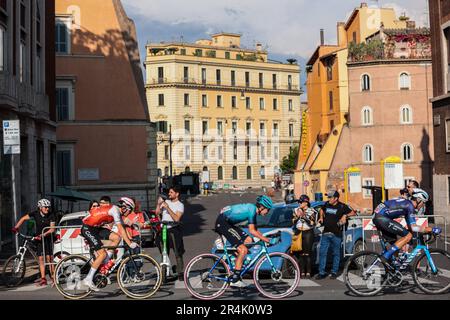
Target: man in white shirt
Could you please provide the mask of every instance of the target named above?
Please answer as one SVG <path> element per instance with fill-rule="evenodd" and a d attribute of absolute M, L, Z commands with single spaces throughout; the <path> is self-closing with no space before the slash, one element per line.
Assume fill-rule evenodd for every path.
<path fill-rule="evenodd" d="M 180 222 L 181 219 L 184 213 L 184 205 L 179 199 L 180 193 L 180 189 L 178 186 L 174 186 L 169 189 L 168 200 L 164 200 L 160 197 L 158 200 L 158 204 L 156 210 L 156 214 L 160 216 L 162 222 Z M 168 254 L 170 253 L 170 248 L 173 248 L 176 259 L 178 276 L 179 280 L 183 280 L 183 272 L 184 266 L 183 255 L 185 251 L 184 246 L 181 225 L 171 226 L 169 224 L 167 237 L 168 242 L 167 246 Z M 161 252 L 162 244 L 161 233 L 156 241 Z"/>

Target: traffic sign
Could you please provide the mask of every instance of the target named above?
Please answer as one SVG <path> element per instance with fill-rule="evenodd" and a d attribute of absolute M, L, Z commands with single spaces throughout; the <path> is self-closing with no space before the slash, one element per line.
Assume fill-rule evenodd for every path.
<path fill-rule="evenodd" d="M 20 120 L 3 120 L 3 138 L 4 150 L 4 154 L 20 154 Z"/>

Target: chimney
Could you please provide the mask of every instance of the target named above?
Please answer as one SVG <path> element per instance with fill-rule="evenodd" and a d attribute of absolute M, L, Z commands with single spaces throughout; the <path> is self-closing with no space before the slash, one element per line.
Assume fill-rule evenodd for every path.
<path fill-rule="evenodd" d="M 416 27 L 416 22 L 414 21 L 406 21 L 406 28 L 409 29 L 415 29 Z"/>
<path fill-rule="evenodd" d="M 362 2 L 360 6 L 360 8 L 366 8 L 368 6 L 366 2 Z"/>
<path fill-rule="evenodd" d="M 320 29 L 320 43 L 322 47 L 325 43 L 324 36 L 324 29 Z"/>
<path fill-rule="evenodd" d="M 347 34 L 345 28 L 345 23 L 343 22 L 338 22 L 337 25 L 337 31 L 338 39 L 337 39 L 339 47 L 346 47 L 347 45 Z"/>

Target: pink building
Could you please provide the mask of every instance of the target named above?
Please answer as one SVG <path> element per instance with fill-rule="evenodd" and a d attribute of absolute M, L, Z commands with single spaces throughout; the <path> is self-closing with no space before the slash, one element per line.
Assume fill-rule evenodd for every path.
<path fill-rule="evenodd" d="M 432 192 L 433 156 L 433 138 L 432 115 L 430 100 L 432 96 L 432 75 L 429 31 L 423 29 L 383 30 L 373 38 L 378 37 L 382 39 L 381 52 L 356 58 L 349 52 L 350 60 L 348 64 L 349 80 L 349 122 L 343 129 L 339 139 L 337 150 L 329 172 L 328 187 L 342 189 L 344 184 L 344 170 L 350 167 L 357 167 L 361 170 L 362 184 L 368 186 L 381 186 L 381 170 L 380 161 L 390 156 L 400 157 L 403 163 L 405 186 L 409 179 L 417 180 L 425 191 Z M 372 213 L 372 196 L 370 190 L 363 189 L 363 193 L 348 194 L 348 199 L 350 204 L 363 212 Z M 389 190 L 389 198 L 399 196 L 399 190 Z"/>

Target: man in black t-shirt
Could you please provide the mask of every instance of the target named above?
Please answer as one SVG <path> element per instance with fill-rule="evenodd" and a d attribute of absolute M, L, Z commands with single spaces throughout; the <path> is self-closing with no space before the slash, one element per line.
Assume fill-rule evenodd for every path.
<path fill-rule="evenodd" d="M 36 284 L 39 286 L 43 286 L 47 285 L 47 282 L 45 273 L 44 252 L 46 257 L 47 262 L 51 263 L 53 254 L 53 243 L 52 234 L 55 229 L 44 229 L 46 228 L 55 226 L 55 215 L 50 211 L 51 205 L 50 201 L 46 199 L 42 199 L 38 201 L 38 210 L 24 215 L 12 230 L 14 233 L 18 233 L 21 225 L 27 220 L 34 219 L 36 227 L 36 235 L 33 240 L 35 240 L 37 245 L 37 252 L 39 259 L 39 264 L 41 277 Z M 50 265 L 51 279 L 54 271 L 53 265 Z"/>
<path fill-rule="evenodd" d="M 342 228 L 346 223 L 349 216 L 357 215 L 350 207 L 343 203 L 339 202 L 340 194 L 336 191 L 328 194 L 329 201 L 325 203 L 324 207 L 320 211 L 320 217 L 318 222 L 323 224 L 324 228 L 320 244 L 319 261 L 319 273 L 316 278 L 317 280 L 324 279 L 326 276 L 325 269 L 327 260 L 327 256 L 329 248 L 332 247 L 333 263 L 330 279 L 336 279 L 339 269 L 342 240 Z"/>

